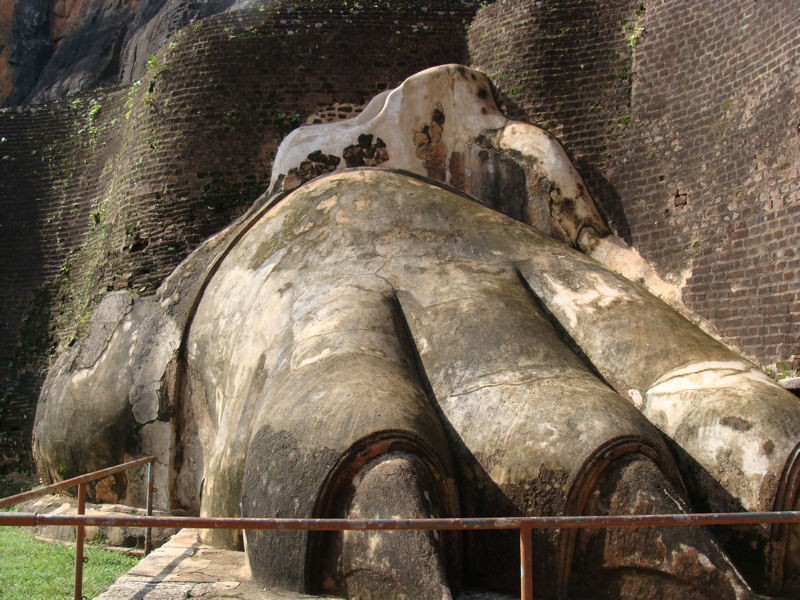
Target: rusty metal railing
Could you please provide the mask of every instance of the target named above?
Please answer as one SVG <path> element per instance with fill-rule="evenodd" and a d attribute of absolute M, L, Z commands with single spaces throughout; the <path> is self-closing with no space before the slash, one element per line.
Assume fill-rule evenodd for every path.
<path fill-rule="evenodd" d="M 532 531 L 536 529 L 572 529 L 589 528 L 677 526 L 682 527 L 786 523 L 800 523 L 800 510 L 764 512 L 683 514 L 525 517 L 497 518 L 372 519 L 349 520 L 345 519 L 167 517 L 126 515 L 120 516 L 43 514 L 33 513 L 0 513 L 0 526 L 74 526 L 80 528 L 89 526 L 126 527 L 261 530 L 305 530 L 328 531 L 355 530 L 501 530 L 518 529 L 520 533 L 520 550 L 521 568 L 520 595 L 522 600 L 533 600 L 533 564 Z M 130 468 L 150 459 L 128 463 Z M 6 504 L 11 498 L 0 501 L 0 508 Z M 76 591 L 80 584 L 76 578 Z"/>
<path fill-rule="evenodd" d="M 359 530 L 499 530 L 518 529 L 520 533 L 521 573 L 521 600 L 533 600 L 533 555 L 531 543 L 533 529 L 607 528 L 612 527 L 695 526 L 737 524 L 800 523 L 800 511 L 769 512 L 641 515 L 574 516 L 499 518 L 393 519 L 367 519 L 361 520 L 329 519 L 161 517 L 40 514 L 36 513 L 0 513 L 0 525 L 21 526 L 92 526 L 172 528 L 270 530 Z"/>
<path fill-rule="evenodd" d="M 84 554 L 85 540 L 85 527 L 92 524 L 82 521 L 80 517 L 86 517 L 85 513 L 88 483 L 103 479 L 111 475 L 147 465 L 146 517 L 139 518 L 149 518 L 152 514 L 153 504 L 154 482 L 153 465 L 156 457 L 149 456 L 105 469 L 97 471 L 18 494 L 0 499 L 0 509 L 15 506 L 20 503 L 38 498 L 45 495 L 58 492 L 77 487 L 77 515 L 70 515 L 79 519 L 74 523 L 76 536 L 74 600 L 82 600 Z M 150 527 L 145 525 L 144 555 L 148 554 L 152 548 L 152 531 Z M 37 513 L 0 513 L 0 526 L 16 524 L 8 521 L 7 516 L 22 516 L 29 514 L 37 515 Z"/>

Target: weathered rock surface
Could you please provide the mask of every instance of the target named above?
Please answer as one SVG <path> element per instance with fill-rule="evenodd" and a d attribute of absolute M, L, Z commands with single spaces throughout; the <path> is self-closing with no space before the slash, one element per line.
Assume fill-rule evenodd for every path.
<path fill-rule="evenodd" d="M 350 167 L 371 166 L 400 169 L 446 183 L 472 196 L 484 204 L 532 226 L 583 251 L 629 279 L 638 282 L 686 316 L 700 321 L 683 306 L 678 289 L 662 280 L 651 266 L 621 239 L 613 236 L 590 195 L 586 184 L 559 142 L 547 131 L 527 123 L 511 121 L 498 110 L 492 91 L 494 86 L 483 73 L 460 65 L 446 65 L 428 69 L 409 78 L 399 87 L 376 96 L 358 116 L 339 123 L 305 126 L 292 131 L 280 146 L 273 165 L 270 192 L 291 191 L 303 183 L 323 174 Z"/>
<path fill-rule="evenodd" d="M 565 153 L 554 139 L 531 125 L 508 122 L 480 92 L 486 78 L 463 67 L 449 66 L 421 74 L 382 96 L 352 123 L 298 130 L 276 161 L 274 194 L 184 262 L 151 300 L 111 294 L 95 316 L 89 336 L 60 358 L 50 375 L 37 412 L 36 453 L 50 475 L 60 478 L 139 451 L 160 456 L 162 501 L 214 516 L 316 517 L 475 516 L 682 512 L 693 508 L 758 509 L 797 506 L 795 446 L 800 428 L 798 401 L 649 293 L 568 245 L 592 252 L 602 245 L 607 230 Z M 703 529 L 593 532 L 550 531 L 537 534 L 536 591 L 546 597 L 685 598 L 755 598 L 727 555 L 729 550 L 756 586 L 790 594 L 798 560 L 794 528 L 723 530 L 724 551 Z M 270 587 L 347 596 L 397 597 L 418 582 L 416 597 L 447 598 L 464 584 L 513 593 L 519 583 L 517 538 L 500 534 L 389 535 L 288 532 L 246 533 L 245 546 L 255 578 Z M 211 531 L 206 541 L 238 547 L 235 534 Z M 512 212 L 512 219 L 435 179 L 473 191 L 483 203 Z M 89 434 L 64 436 L 63 422 Z M 336 152 L 358 168 L 341 171 Z M 544 227 L 553 238 L 521 221 Z"/>
<path fill-rule="evenodd" d="M 714 339 L 636 285 L 614 273 L 598 271 L 595 264 L 587 259 L 565 263 L 566 255 L 554 254 L 519 264 L 520 272 L 534 293 L 611 386 L 634 405 L 675 444 L 677 456 L 694 501 L 701 510 L 713 512 L 795 510 L 800 502 L 796 481 L 800 403 L 756 367 Z M 755 533 L 758 543 L 751 536 L 735 550 L 750 564 L 756 560 L 772 562 L 774 571 L 760 576 L 795 579 L 798 567 L 797 557 L 790 557 L 788 531 L 781 528 L 763 529 Z"/>
<path fill-rule="evenodd" d="M 43 387 L 42 400 L 38 406 L 34 443 L 39 468 L 50 480 L 66 477 L 71 473 L 86 473 L 124 462 L 142 442 L 160 459 L 154 467 L 166 481 L 170 447 L 170 410 L 166 403 L 170 371 L 180 343 L 180 332 L 172 319 L 150 300 L 134 301 L 128 291 L 109 294 L 95 312 L 90 331 L 84 341 L 60 355 Z M 129 494 L 126 489 L 126 475 L 116 475 L 114 485 L 95 491 L 95 496 L 104 501 L 115 501 L 124 497 L 130 502 L 141 502 L 144 496 L 142 486 L 135 486 Z M 160 506 L 168 506 L 167 489 L 161 488 L 159 502 Z"/>
<path fill-rule="evenodd" d="M 482 73 L 460 65 L 448 65 L 428 69 L 409 78 L 401 86 L 375 97 L 358 116 L 341 123 L 305 126 L 292 131 L 283 142 L 273 164 L 271 192 L 289 191 L 318 175 L 347 167 L 374 166 L 401 169 L 452 185 L 511 216 L 529 223 L 574 246 L 578 246 L 581 236 L 596 238 L 608 235 L 609 230 L 593 202 L 581 177 L 557 140 L 544 130 L 529 124 L 509 121 L 496 107 L 490 81 Z"/>
<path fill-rule="evenodd" d="M 634 407 L 600 382 L 563 341 L 520 280 L 516 265 L 553 252 L 566 261 L 583 259 L 536 231 L 453 193 L 405 175 L 369 170 L 347 172 L 309 183 L 251 221 L 208 279 L 187 339 L 185 394 L 178 402 L 191 403 L 204 426 L 180 431 L 182 442 L 202 449 L 203 465 L 174 465 L 183 469 L 202 469 L 202 514 L 256 516 L 345 516 L 366 510 L 375 516 L 585 513 L 598 481 L 607 481 L 608 499 L 623 512 L 643 507 L 619 495 L 612 470 L 632 461 L 650 475 L 636 479 L 656 495 L 670 489 L 657 505 L 681 511 L 681 479 L 661 436 Z M 513 539 L 466 535 L 469 552 L 464 556 L 460 539 L 448 535 L 432 545 L 423 539 L 386 546 L 371 559 L 358 550 L 365 543 L 318 534 L 286 532 L 248 535 L 247 550 L 255 576 L 268 585 L 347 594 L 348 564 L 359 568 L 353 587 L 386 585 L 381 566 L 412 546 L 425 558 L 413 570 L 437 589 L 458 585 L 461 560 L 466 561 L 469 583 L 508 590 L 516 584 Z M 541 535 L 540 581 L 555 572 L 548 595 L 571 588 L 572 563 L 602 570 L 603 552 L 589 556 L 581 548 L 597 546 L 566 534 Z M 671 534 L 659 542 L 684 555 L 677 566 L 696 560 L 696 572 L 711 572 L 729 597 L 746 597 L 747 590 L 723 555 L 697 531 L 687 537 Z M 126 361 L 131 353 L 113 345 L 113 334 L 104 359 Z M 676 565 L 658 563 L 662 578 L 676 574 Z M 704 591 L 691 578 L 674 589 Z M 382 509 L 372 502 L 382 496 L 392 500 Z M 635 538 L 626 544 L 648 544 L 648 537 Z M 627 564 L 628 580 L 641 565 Z"/>
<path fill-rule="evenodd" d="M 234 5 L 234 0 L 208 0 L 201 2 L 186 0 L 143 0 L 135 2 L 100 0 L 9 0 L 3 3 L 0 31 L 0 106 L 40 102 L 86 90 L 101 84 L 126 84 L 140 78 L 146 70 L 148 59 L 155 54 L 176 31 L 197 19 L 223 11 Z M 238 2 L 239 8 L 245 7 L 248 2 Z"/>
<path fill-rule="evenodd" d="M 85 539 L 95 541 L 101 540 L 104 545 L 120 549 L 125 548 L 131 551 L 141 552 L 145 543 L 145 527 L 106 527 L 88 526 L 85 530 Z M 20 505 L 19 509 L 23 512 L 58 515 L 75 515 L 78 509 L 77 498 L 64 495 L 46 495 Z M 85 515 L 118 517 L 131 516 L 146 516 L 146 510 L 142 508 L 105 502 L 98 504 L 88 503 L 85 508 Z M 75 542 L 76 528 L 73 526 L 56 526 L 48 525 L 35 527 L 30 529 L 36 537 L 54 541 Z M 179 530 L 155 528 L 151 530 L 151 542 L 155 548 L 168 541 Z M 155 516 L 171 516 L 168 511 L 154 511 Z"/>
<path fill-rule="evenodd" d="M 406 176 L 377 171 L 353 171 L 311 182 L 286 198 L 244 235 L 225 259 L 204 293 L 187 342 L 192 386 L 206 398 L 215 433 L 203 443 L 208 447 L 202 513 L 238 514 L 278 516 L 344 516 L 359 505 L 361 474 L 368 465 L 402 451 L 420 457 L 415 479 L 427 482 L 433 515 L 494 515 L 582 513 L 595 483 L 609 468 L 601 456 L 650 462 L 680 489 L 682 484 L 660 435 L 636 410 L 598 380 L 563 341 L 519 279 L 515 264 L 535 255 L 564 250 L 562 245 L 467 199 Z M 344 593 L 346 557 L 339 542 L 309 533 L 247 535 L 251 568 L 266 584 Z M 513 582 L 515 547 L 493 544 L 481 536 L 469 536 L 472 550 L 467 556 L 469 577 L 501 589 Z M 548 571 L 560 573 L 549 592 L 569 588 L 569 560 L 557 566 L 559 556 L 573 556 L 574 540 L 565 535 L 547 535 L 540 542 L 551 548 L 538 563 L 540 582 Z M 725 577 L 731 598 L 745 592 L 723 556 L 708 555 L 709 544 L 703 553 Z M 435 580 L 441 568 L 435 557 L 417 571 Z M 382 494 L 398 499 L 395 479 L 385 477 Z M 412 500 L 402 510 L 386 508 L 392 514 L 420 514 Z M 673 543 L 676 553 L 688 540 Z"/>

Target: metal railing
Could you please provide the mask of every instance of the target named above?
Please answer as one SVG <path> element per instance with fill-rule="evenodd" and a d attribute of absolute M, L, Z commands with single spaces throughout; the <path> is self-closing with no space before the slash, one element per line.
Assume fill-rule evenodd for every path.
<path fill-rule="evenodd" d="M 89 526 L 124 527 L 219 529 L 254 530 L 312 530 L 316 531 L 369 530 L 519 530 L 521 567 L 520 594 L 522 600 L 533 600 L 533 563 L 532 530 L 537 529 L 565 529 L 631 527 L 694 527 L 698 526 L 788 523 L 800 523 L 800 511 L 684 514 L 527 517 L 495 518 L 371 519 L 229 518 L 187 517 L 170 517 L 150 516 L 152 493 L 148 491 L 148 516 L 114 516 L 86 515 L 81 512 L 75 515 L 26 513 L 0 513 L 0 526 L 74 526 L 79 529 Z M 97 472 L 105 475 L 153 461 L 151 457 Z M 76 600 L 80 598 L 82 570 L 78 571 L 78 552 L 76 548 Z M 0 500 L 0 507 L 8 506 L 10 501 L 21 496 L 29 499 L 30 492 Z M 75 486 L 69 480 L 55 485 L 61 488 Z M 152 469 L 149 470 L 148 489 L 152 488 Z M 74 480 L 83 480 L 95 474 L 89 474 Z M 55 486 L 33 490 L 39 492 Z"/>
<path fill-rule="evenodd" d="M 11 507 L 26 501 L 33 500 L 45 495 L 58 492 L 77 487 L 77 515 L 71 516 L 78 519 L 75 523 L 69 523 L 76 526 L 76 536 L 74 600 L 82 600 L 84 554 L 85 540 L 85 527 L 92 524 L 81 521 L 81 517 L 86 517 L 85 513 L 88 483 L 106 478 L 111 475 L 147 465 L 146 517 L 138 518 L 149 518 L 152 514 L 153 504 L 154 482 L 153 464 L 156 457 L 149 456 L 108 468 L 4 498 L 0 499 L 0 509 Z M 15 520 L 7 517 L 33 515 L 35 521 L 42 516 L 37 513 L 0 513 L 0 525 L 16 525 Z M 152 529 L 145 525 L 144 555 L 148 555 L 152 548 Z"/>

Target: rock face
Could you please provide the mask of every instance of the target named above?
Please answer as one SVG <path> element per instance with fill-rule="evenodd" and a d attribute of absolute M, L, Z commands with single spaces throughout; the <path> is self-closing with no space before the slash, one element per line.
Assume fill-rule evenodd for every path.
<path fill-rule="evenodd" d="M 100 84 L 127 84 L 141 77 L 147 67 L 147 62 L 165 43 L 169 36 L 194 20 L 223 11 L 233 4 L 235 0 L 210 0 L 202 2 L 183 0 L 152 0 L 111 2 L 106 0 L 9 0 L 3 3 L 2 14 L 12 26 L 6 30 L 0 25 L 0 104 L 11 105 L 41 102 L 87 90 Z"/>
<path fill-rule="evenodd" d="M 692 510 L 793 508 L 798 505 L 794 456 L 800 425 L 800 404 L 646 290 L 578 251 L 616 245 L 560 144 L 536 127 L 508 121 L 494 106 L 486 78 L 464 67 L 448 66 L 420 74 L 375 100 L 356 120 L 324 128 L 306 127 L 289 137 L 275 161 L 274 194 L 187 259 L 163 285 L 154 299 L 133 299 L 126 291 L 106 297 L 87 337 L 68 351 L 50 373 L 37 412 L 35 448 L 41 467 L 53 479 L 98 468 L 129 454 L 154 453 L 160 458 L 160 500 L 212 516 L 317 517 L 393 517 L 669 513 Z M 704 529 L 545 531 L 537 534 L 536 592 L 547 598 L 752 598 L 751 586 L 790 595 L 799 565 L 793 528 L 721 530 L 722 547 Z M 452 598 L 463 585 L 515 593 L 519 580 L 517 540 L 495 532 L 466 534 L 247 532 L 246 549 L 254 576 L 266 586 L 356 597 Z M 231 532 L 210 532 L 210 542 L 236 546 L 241 541 Z M 117 496 L 136 499 L 139 485 L 117 480 Z"/>

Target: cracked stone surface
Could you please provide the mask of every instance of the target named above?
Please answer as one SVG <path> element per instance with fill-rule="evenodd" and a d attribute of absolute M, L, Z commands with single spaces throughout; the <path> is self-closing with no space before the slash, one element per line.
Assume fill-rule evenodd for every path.
<path fill-rule="evenodd" d="M 44 384 L 34 429 L 34 445 L 39 456 L 38 466 L 46 477 L 53 479 L 69 477 L 68 473 L 86 473 L 126 461 L 134 449 L 128 445 L 131 430 L 137 430 L 143 437 L 161 421 L 170 421 L 169 409 L 164 406 L 166 377 L 169 364 L 175 359 L 181 334 L 171 317 L 163 312 L 158 304 L 146 298 L 134 302 L 129 291 L 107 294 L 95 313 L 87 336 L 57 359 Z M 114 476 L 115 483 L 101 499 L 115 502 L 126 495 L 126 474 Z M 162 466 L 169 463 L 169 436 L 160 440 L 159 447 L 151 450 Z M 168 484 L 161 486 L 160 505 L 166 505 Z M 48 397 L 60 398 L 60 401 L 47 402 Z M 76 436 L 81 439 L 76 446 Z"/>
<path fill-rule="evenodd" d="M 501 516 L 796 508 L 800 402 L 644 288 L 665 294 L 638 256 L 609 235 L 577 173 L 557 141 L 537 127 L 508 121 L 495 109 L 484 76 L 463 67 L 447 66 L 421 73 L 382 95 L 351 121 L 298 129 L 275 160 L 275 194 L 262 199 L 231 228 L 208 241 L 167 280 L 155 298 L 109 297 L 88 337 L 59 358 L 46 383 L 37 413 L 35 450 L 46 475 L 64 477 L 119 462 L 128 455 L 157 453 L 159 502 L 208 516 L 303 517 L 386 516 Z M 535 533 L 537 593 L 543 597 L 684 598 L 755 598 L 758 591 L 792 595 L 800 564 L 797 527 L 682 531 L 600 535 L 545 531 Z M 246 548 L 248 566 L 261 588 L 388 599 L 415 577 L 424 598 L 450 598 L 469 587 L 515 594 L 519 579 L 517 534 L 451 533 L 386 542 L 373 537 L 297 531 L 239 533 L 217 530 L 203 533 L 203 542 L 221 549 Z M 141 482 L 131 478 L 108 488 L 128 501 L 140 494 Z M 392 565 L 414 563 L 414 577 Z M 344 170 L 343 152 L 360 167 Z M 585 576 L 600 587 L 588 590 Z"/>

